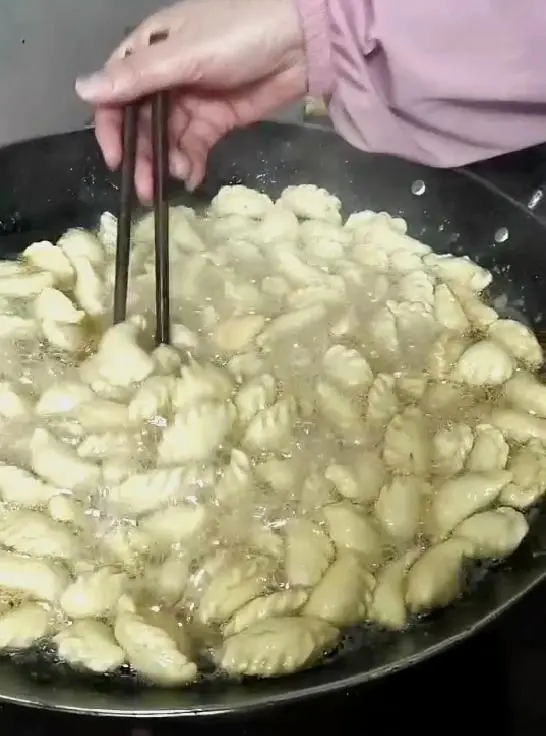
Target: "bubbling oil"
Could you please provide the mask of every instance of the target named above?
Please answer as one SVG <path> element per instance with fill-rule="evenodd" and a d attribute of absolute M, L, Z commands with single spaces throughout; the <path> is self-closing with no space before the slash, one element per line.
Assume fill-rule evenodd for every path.
<path fill-rule="evenodd" d="M 416 406 L 422 410 L 429 442 L 438 431 L 459 423 L 474 426 L 495 407 L 503 404 L 502 390 L 463 387 L 442 379 L 431 380 L 427 367 L 430 352 L 441 331 L 437 324 L 427 329 L 418 321 L 401 336 L 398 351 L 384 350 L 370 339 L 369 325 L 386 300 L 397 298 L 400 272 L 380 273 L 345 262 L 342 278 L 335 261 L 319 264 L 324 275 L 343 279 L 344 299 L 328 305 L 324 318 L 292 334 L 281 335 L 272 348 L 232 354 L 220 351 L 215 336 L 219 326 L 235 315 L 262 315 L 267 326 L 306 296 L 305 291 L 274 271 L 274 253 L 265 254 L 252 245 L 252 237 L 243 231 L 234 237 L 211 235 L 211 220 L 206 216 L 194 222 L 202 238 L 213 247 L 209 252 L 188 255 L 171 261 L 171 315 L 174 335 L 178 326 L 196 338 L 192 345 L 180 346 L 180 357 L 214 365 L 235 376 L 233 395 L 252 377 L 268 374 L 276 380 L 276 401 L 296 396 L 298 413 L 289 442 L 281 450 L 249 453 L 252 482 L 244 493 L 218 497 L 217 488 L 227 476 L 232 449 L 240 448 L 246 427 L 238 422 L 210 459 L 193 465 L 177 500 L 207 508 L 206 528 L 181 543 L 156 548 L 140 531 L 142 518 L 114 514 L 109 503 L 109 492 L 124 479 L 123 466 L 129 458 L 133 474 L 154 469 L 163 429 L 173 421 L 169 414 L 155 416 L 136 431 L 133 456 L 109 458 L 102 485 L 79 499 L 85 511 L 85 524 L 79 531 L 79 559 L 70 562 L 73 576 L 107 565 L 128 574 L 127 594 L 147 621 L 165 631 L 206 670 L 214 671 L 214 655 L 222 641 L 222 622 L 203 623 L 197 614 L 204 594 L 220 569 L 259 557 L 271 559 L 274 571 L 267 570 L 264 592 L 288 590 L 292 587 L 283 566 L 284 530 L 290 521 L 305 518 L 327 533 L 322 508 L 344 499 L 325 473 L 332 464 L 354 469 L 364 451 L 381 457 L 386 422 L 357 435 L 344 434 L 317 410 L 316 383 L 324 377 L 322 357 L 333 343 L 356 351 L 366 359 L 374 375 L 390 376 L 397 387 L 397 412 Z M 40 339 L 2 344 L 1 379 L 12 383 L 32 403 L 55 381 L 80 381 L 78 367 L 95 349 L 106 322 L 88 321 L 88 345 L 74 357 L 55 351 Z M 29 438 L 35 428 L 42 425 L 68 446 L 79 447 L 83 431 L 74 418 L 44 419 L 34 416 L 0 423 L 0 461 L 30 470 Z M 142 268 L 130 281 L 129 313 L 143 315 L 150 327 L 142 335 L 142 345 L 152 350 L 154 295 L 151 246 L 141 252 Z M 372 572 L 416 546 L 425 549 L 430 543 L 422 520 L 409 544 L 396 543 L 378 524 L 374 509 L 375 498 L 355 505 L 371 522 L 382 542 L 381 554 L 369 567 Z M 347 386 L 343 390 L 366 425 L 369 386 Z M 400 390 L 403 380 L 425 381 L 424 393 Z M 22 317 L 29 318 L 29 306 L 22 300 L 13 300 L 9 307 Z M 59 626 L 68 624 L 64 611 L 56 611 Z M 14 605 L 0 596 L 0 607 Z M 433 487 L 438 480 L 433 473 L 429 479 Z M 266 471 L 276 472 L 274 484 Z M 423 502 L 423 519 L 429 502 Z"/>

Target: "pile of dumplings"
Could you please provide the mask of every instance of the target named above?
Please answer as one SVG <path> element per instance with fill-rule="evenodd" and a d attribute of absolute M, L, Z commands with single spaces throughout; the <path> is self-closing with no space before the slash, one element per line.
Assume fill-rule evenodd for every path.
<path fill-rule="evenodd" d="M 47 644 L 72 668 L 102 674 L 129 668 L 145 683 L 170 687 L 190 684 L 212 668 L 231 676 L 274 677 L 307 667 L 338 646 L 344 628 L 363 622 L 389 630 L 403 630 L 415 617 L 451 603 L 463 590 L 469 563 L 506 558 L 529 532 L 525 512 L 546 490 L 546 388 L 536 376 L 544 358 L 538 341 L 526 325 L 500 317 L 483 295 L 493 276 L 467 258 L 439 255 L 407 234 L 405 221 L 383 213 L 357 212 L 342 223 L 341 201 L 321 188 L 310 184 L 287 187 L 275 203 L 264 194 L 238 185 L 223 187 L 205 213 L 178 206 L 170 210 L 172 345 L 155 346 L 153 215 L 134 225 L 127 321 L 110 326 L 117 219 L 105 212 L 96 232 L 72 228 L 56 242 L 31 243 L 17 261 L 0 261 L 0 345 L 3 357 L 0 389 L 0 650 L 8 653 Z"/>

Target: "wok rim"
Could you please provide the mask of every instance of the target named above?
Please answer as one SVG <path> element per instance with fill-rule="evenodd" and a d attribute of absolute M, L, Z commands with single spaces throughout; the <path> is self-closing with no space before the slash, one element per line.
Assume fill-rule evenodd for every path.
<path fill-rule="evenodd" d="M 266 693 L 238 701 L 236 705 L 214 706 L 204 705 L 198 708 L 135 709 L 131 707 L 107 707 L 95 708 L 71 705 L 64 699 L 51 697 L 47 701 L 40 698 L 25 698 L 0 692 L 0 703 L 57 713 L 98 717 L 148 719 L 187 719 L 197 717 L 202 719 L 222 716 L 226 718 L 243 715 L 252 715 L 278 706 L 295 705 L 305 700 L 311 700 L 321 695 L 330 695 L 390 676 L 427 660 L 474 636 L 500 616 L 507 610 L 542 583 L 546 575 L 546 571 L 539 575 L 521 590 L 484 616 L 471 626 L 415 654 L 400 659 L 395 664 L 389 663 L 337 680 L 271 695 Z M 184 693 L 184 689 L 169 691 L 174 697 L 177 692 Z M 122 695 L 112 693 L 112 697 L 122 699 Z M 55 685 L 50 691 L 55 693 Z M 42 684 L 35 687 L 47 687 Z M 10 663 L 11 668 L 17 666 Z"/>

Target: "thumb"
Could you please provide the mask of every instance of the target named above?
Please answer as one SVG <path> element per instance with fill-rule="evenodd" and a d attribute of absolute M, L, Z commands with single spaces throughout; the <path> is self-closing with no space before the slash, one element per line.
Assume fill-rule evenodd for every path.
<path fill-rule="evenodd" d="M 175 40 L 168 40 L 154 46 L 149 46 L 137 49 L 129 56 L 112 60 L 101 70 L 89 76 L 76 79 L 76 91 L 82 100 L 93 105 L 117 105 L 129 103 L 152 93 L 170 88 L 175 85 L 192 84 L 192 65 L 190 59 L 185 60 Z"/>

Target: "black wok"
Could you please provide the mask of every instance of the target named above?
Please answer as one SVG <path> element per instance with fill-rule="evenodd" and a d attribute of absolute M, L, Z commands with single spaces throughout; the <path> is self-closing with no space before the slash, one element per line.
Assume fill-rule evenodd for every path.
<path fill-rule="evenodd" d="M 223 182 L 238 181 L 276 195 L 287 185 L 311 181 L 340 196 L 346 212 L 367 208 L 401 214 L 409 223 L 410 232 L 440 251 L 467 255 L 498 274 L 492 294 L 507 293 L 510 302 L 519 299 L 519 311 L 535 329 L 545 328 L 546 296 L 543 279 L 546 272 L 546 227 L 531 213 L 466 172 L 432 170 L 390 158 L 360 154 L 328 131 L 267 122 L 232 134 L 215 148 L 209 164 L 210 176 L 203 189 L 211 196 Z M 546 576 L 546 514 L 537 511 L 529 537 L 509 562 L 486 573 L 478 586 L 460 602 L 400 635 L 377 635 L 360 628 L 348 632 L 342 650 L 317 668 L 275 681 L 251 681 L 240 684 L 215 680 L 181 691 L 142 690 L 127 682 L 78 679 L 25 657 L 16 663 L 0 660 L 0 699 L 15 703 L 76 712 L 132 716 L 185 716 L 246 710 L 346 688 L 411 665 L 466 638 L 510 606 Z M 106 171 L 90 130 L 20 143 L 0 150 L 0 244 L 2 257 L 13 256 L 32 240 L 57 238 L 68 226 L 93 226 L 103 210 L 117 211 L 117 178 Z M 192 204 L 192 198 L 173 190 L 173 196 Z"/>

